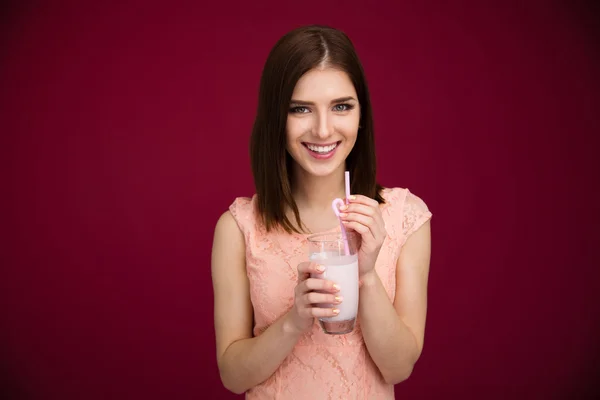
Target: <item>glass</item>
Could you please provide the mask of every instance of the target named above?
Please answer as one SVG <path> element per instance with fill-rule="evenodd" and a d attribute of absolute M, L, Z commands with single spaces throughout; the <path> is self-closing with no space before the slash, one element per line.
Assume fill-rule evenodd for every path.
<path fill-rule="evenodd" d="M 337 294 L 343 297 L 342 303 L 337 305 L 327 304 L 322 304 L 318 306 L 330 308 L 337 307 L 340 311 L 338 315 L 331 317 L 319 318 L 319 322 L 322 329 L 326 334 L 345 334 L 353 331 L 358 310 L 359 288 L 359 280 L 358 257 L 357 253 L 358 235 L 353 232 L 347 232 L 349 255 L 345 249 L 342 233 L 316 234 L 308 237 L 309 247 L 309 259 L 324 266 L 326 271 L 319 275 L 312 274 L 314 278 L 324 278 L 337 284 L 341 288 Z"/>

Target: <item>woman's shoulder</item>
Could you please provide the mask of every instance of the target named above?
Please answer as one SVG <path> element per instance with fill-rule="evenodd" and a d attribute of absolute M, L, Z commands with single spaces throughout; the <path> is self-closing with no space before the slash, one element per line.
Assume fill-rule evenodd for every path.
<path fill-rule="evenodd" d="M 229 209 L 230 212 L 235 215 L 241 212 L 248 212 L 253 210 L 255 202 L 256 195 L 252 195 L 251 197 L 247 197 L 243 196 L 234 198 L 233 202 L 230 204 Z"/>
<path fill-rule="evenodd" d="M 394 222 L 392 224 L 398 228 L 402 232 L 402 236 L 406 239 L 422 225 L 432 218 L 432 214 L 424 199 L 411 192 L 408 188 L 394 187 L 392 188 L 385 188 L 380 192 L 386 203 L 386 207 L 388 207 L 388 213 Z"/>
<path fill-rule="evenodd" d="M 403 201 L 406 196 L 408 189 L 400 187 L 383 187 L 380 192 L 381 197 L 383 198 L 385 202 L 388 206 L 397 204 Z"/>
<path fill-rule="evenodd" d="M 243 196 L 234 198 L 233 202 L 229 205 L 228 209 L 224 214 L 228 214 L 236 221 L 238 226 L 244 232 L 250 228 L 255 223 L 256 215 L 255 211 L 256 199 L 256 195 L 252 195 L 251 197 L 245 197 Z"/>
<path fill-rule="evenodd" d="M 403 208 L 413 206 L 420 208 L 428 209 L 426 204 L 424 200 L 420 197 L 411 191 L 407 188 L 399 187 L 383 187 L 380 193 L 383 198 L 388 206 L 392 206 L 399 207 Z"/>

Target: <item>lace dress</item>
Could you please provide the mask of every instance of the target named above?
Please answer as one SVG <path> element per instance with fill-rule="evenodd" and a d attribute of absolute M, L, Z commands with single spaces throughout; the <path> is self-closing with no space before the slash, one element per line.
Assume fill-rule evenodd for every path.
<path fill-rule="evenodd" d="M 374 399 L 381 400 L 394 398 L 393 386 L 385 383 L 378 369 L 368 354 L 361 332 L 359 319 L 353 332 L 346 335 L 325 335 L 315 319 L 312 329 L 301 337 L 296 346 L 272 376 L 246 393 L 246 399 L 308 399 L 313 400 L 328 399 Z M 245 237 L 246 253 L 246 266 L 255 321 L 253 333 L 258 336 L 292 307 L 294 290 L 297 280 L 297 264 L 307 260 L 308 251 L 307 234 L 289 234 L 279 230 L 267 233 L 262 224 L 256 222 L 255 196 L 251 198 L 237 198 L 229 208 Z M 383 189 L 382 195 L 387 203 L 380 205 L 388 236 L 384 242 L 375 267 L 389 297 L 393 302 L 396 283 L 396 263 L 402 246 L 410 235 L 432 216 L 424 202 L 407 189 L 399 188 Z"/>

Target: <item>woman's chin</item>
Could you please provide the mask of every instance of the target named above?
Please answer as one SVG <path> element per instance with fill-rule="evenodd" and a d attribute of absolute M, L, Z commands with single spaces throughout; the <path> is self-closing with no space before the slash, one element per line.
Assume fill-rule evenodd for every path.
<path fill-rule="evenodd" d="M 315 165 L 311 163 L 307 163 L 301 167 L 308 175 L 315 177 L 327 177 L 344 168 L 343 164 L 336 163 L 332 163 L 329 165 Z"/>

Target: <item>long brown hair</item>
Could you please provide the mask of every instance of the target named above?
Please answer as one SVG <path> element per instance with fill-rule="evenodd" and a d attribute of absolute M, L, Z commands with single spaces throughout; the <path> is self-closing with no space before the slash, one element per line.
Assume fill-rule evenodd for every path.
<path fill-rule="evenodd" d="M 275 44 L 266 61 L 261 77 L 257 112 L 250 140 L 250 157 L 257 197 L 257 211 L 267 230 L 281 226 L 288 233 L 299 231 L 286 216 L 285 210 L 287 205 L 293 211 L 298 227 L 303 227 L 297 206 L 292 196 L 291 182 L 292 160 L 286 149 L 286 126 L 291 97 L 296 84 L 302 75 L 314 68 L 323 65 L 334 67 L 346 72 L 354 85 L 357 94 L 361 112 L 359 127 L 356 143 L 346 159 L 346 168 L 351 173 L 351 193 L 365 195 L 383 204 L 384 200 L 380 193 L 382 188 L 376 181 L 376 161 L 373 120 L 368 87 L 363 69 L 352 43 L 345 33 L 326 26 L 312 25 L 295 29 L 287 33 Z"/>

